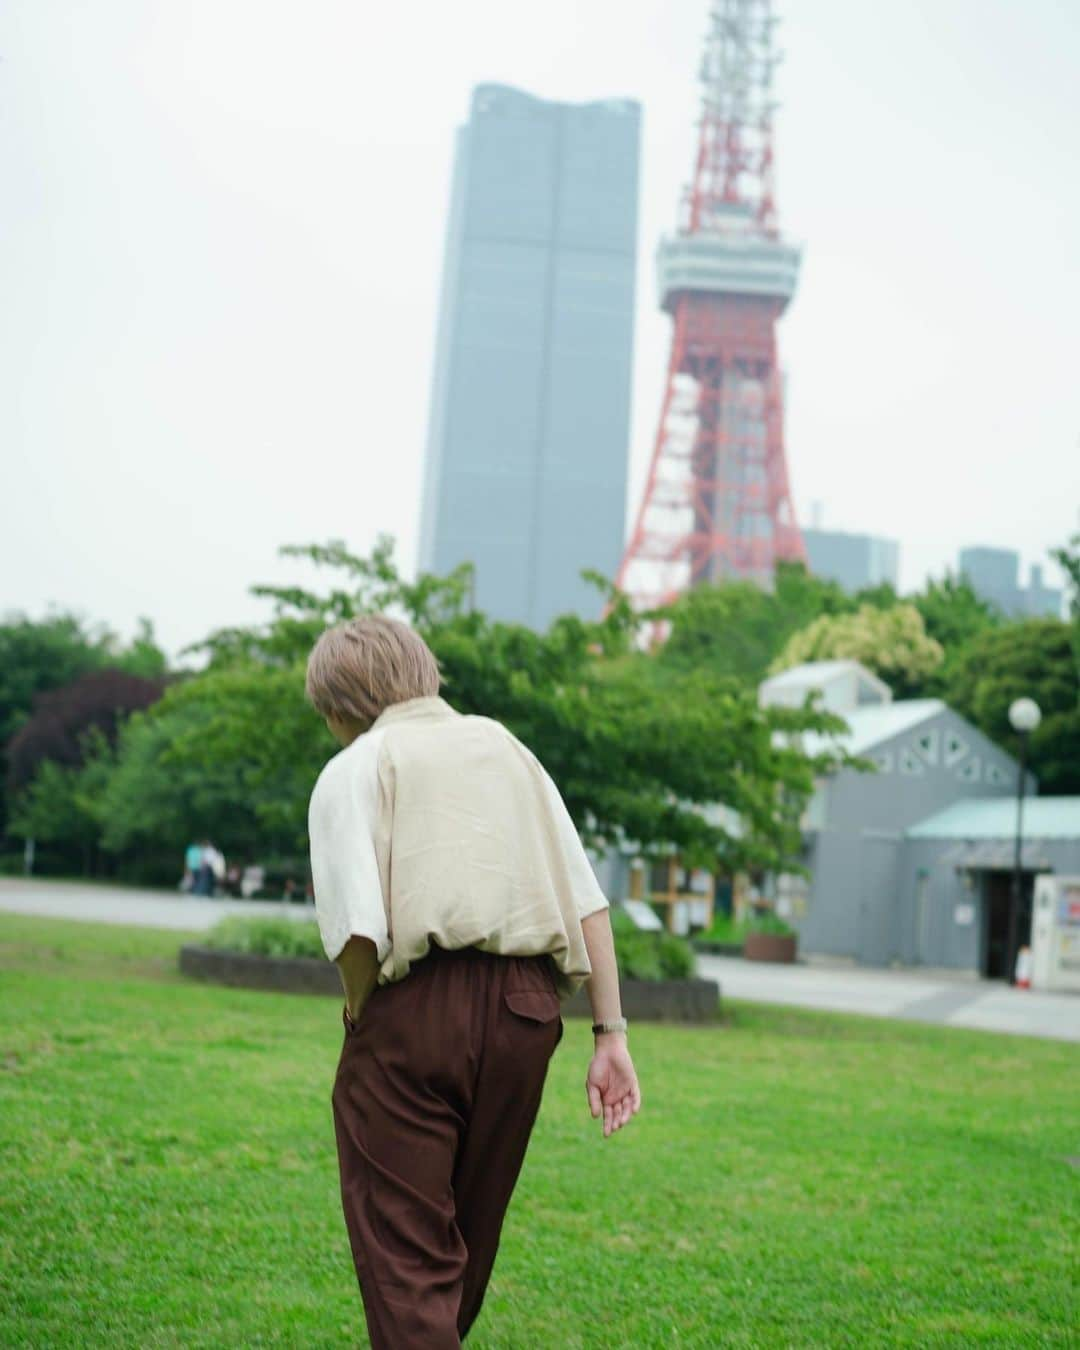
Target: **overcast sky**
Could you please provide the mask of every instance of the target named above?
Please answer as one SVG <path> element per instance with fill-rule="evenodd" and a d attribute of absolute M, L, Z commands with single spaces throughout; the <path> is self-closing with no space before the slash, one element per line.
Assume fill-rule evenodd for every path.
<path fill-rule="evenodd" d="M 299 574 L 275 555 L 279 544 L 343 537 L 362 552 L 385 530 L 413 568 L 453 134 L 476 82 L 503 81 L 553 99 L 636 97 L 644 105 L 630 501 L 636 504 L 655 432 L 670 326 L 656 306 L 652 255 L 691 167 L 706 0 L 464 0 L 381 5 L 365 0 L 9 0 L 0 9 L 0 447 L 4 456 L 0 609 L 75 608 L 128 634 L 146 613 L 171 652 L 214 627 L 263 615 L 246 586 Z M 788 389 L 786 440 L 796 507 L 804 524 L 819 501 L 825 526 L 899 538 L 904 589 L 944 570 L 964 543 L 1012 546 L 1033 563 L 1080 526 L 1080 7 L 1076 0 L 784 0 L 778 85 L 778 198 L 783 229 L 806 246 L 800 288 L 779 333 Z"/>

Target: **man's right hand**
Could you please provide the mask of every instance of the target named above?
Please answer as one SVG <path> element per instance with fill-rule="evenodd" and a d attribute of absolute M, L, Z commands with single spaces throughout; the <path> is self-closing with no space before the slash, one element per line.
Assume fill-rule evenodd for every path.
<path fill-rule="evenodd" d="M 595 1118 L 603 1114 L 603 1135 L 607 1137 L 628 1122 L 640 1109 L 641 1095 L 636 1074 L 624 1033 L 614 1032 L 597 1034 L 595 1051 L 587 1073 L 586 1086 L 591 1115 Z"/>

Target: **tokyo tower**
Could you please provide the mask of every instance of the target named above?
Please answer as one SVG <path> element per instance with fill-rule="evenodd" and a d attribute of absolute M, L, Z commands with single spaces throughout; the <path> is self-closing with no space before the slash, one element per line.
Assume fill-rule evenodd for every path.
<path fill-rule="evenodd" d="M 779 236 L 774 205 L 771 85 L 776 62 L 772 0 L 714 0 L 702 67 L 703 101 L 696 159 L 677 234 L 661 241 L 657 257 L 660 303 L 673 319 L 672 345 L 660 417 L 643 499 L 616 580 L 638 610 L 669 602 L 695 583 L 743 577 L 770 587 L 776 561 L 807 559 L 792 508 L 783 439 L 782 391 L 774 326 L 795 292 L 800 250 Z"/>

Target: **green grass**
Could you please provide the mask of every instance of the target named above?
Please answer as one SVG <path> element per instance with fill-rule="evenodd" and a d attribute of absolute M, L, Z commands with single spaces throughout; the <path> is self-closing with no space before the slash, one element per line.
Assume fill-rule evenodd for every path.
<path fill-rule="evenodd" d="M 1076 1346 L 1079 1173 L 1066 1159 L 1080 1154 L 1080 1047 L 848 1016 L 732 1004 L 722 1024 L 701 1029 L 635 1025 L 631 1037 L 645 1096 L 641 1116 L 606 1142 L 587 1113 L 582 1085 L 591 1041 L 587 1024 L 569 1019 L 507 1225 L 488 1299 L 469 1345 L 522 1350 L 544 1347 Z M 174 971 L 178 935 L 0 915 L 0 1344 L 23 1346 L 339 1347 L 367 1343 L 339 1204 L 329 1094 L 342 1036 L 337 1001 L 221 989 L 185 982 Z"/>

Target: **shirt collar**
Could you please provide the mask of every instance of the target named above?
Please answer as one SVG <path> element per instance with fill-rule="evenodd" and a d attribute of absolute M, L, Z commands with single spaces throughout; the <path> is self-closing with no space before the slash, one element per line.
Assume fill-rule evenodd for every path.
<path fill-rule="evenodd" d="M 385 726 L 390 723 L 409 721 L 439 721 L 461 716 L 439 696 L 423 696 L 402 701 L 388 706 L 379 716 L 372 725 L 372 729 Z"/>

